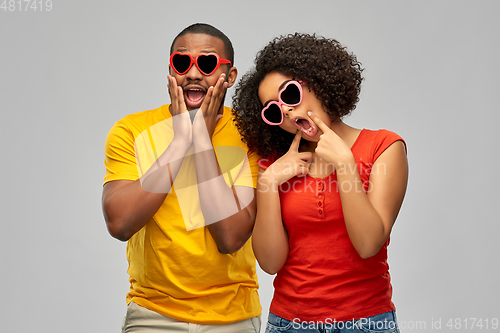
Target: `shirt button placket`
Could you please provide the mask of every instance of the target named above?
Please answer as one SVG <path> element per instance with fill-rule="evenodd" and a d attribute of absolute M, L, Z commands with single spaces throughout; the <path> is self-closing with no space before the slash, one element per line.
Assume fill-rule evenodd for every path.
<path fill-rule="evenodd" d="M 321 180 L 317 182 L 317 199 L 318 215 L 320 218 L 324 218 L 324 190 L 325 185 L 323 181 Z"/>

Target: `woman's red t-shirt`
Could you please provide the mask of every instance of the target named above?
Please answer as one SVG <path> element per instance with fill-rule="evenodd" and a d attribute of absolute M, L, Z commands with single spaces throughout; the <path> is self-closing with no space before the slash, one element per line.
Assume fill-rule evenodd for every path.
<path fill-rule="evenodd" d="M 390 145 L 399 140 L 404 142 L 400 136 L 387 130 L 374 131 L 363 129 L 351 149 L 363 184 L 358 184 L 358 188 L 344 184 L 338 184 L 336 172 L 322 179 L 310 177 L 295 177 L 280 186 L 280 195 L 282 216 L 289 238 L 289 254 L 286 262 L 277 275 L 274 281 L 275 292 L 270 309 L 272 313 L 289 320 L 324 322 L 328 320 L 345 321 L 367 317 L 394 310 L 395 307 L 391 300 L 392 294 L 387 256 L 388 239 L 376 255 L 367 259 L 362 259 L 352 245 L 346 230 L 338 187 L 345 186 L 344 190 L 363 190 L 367 192 L 369 176 L 376 160 Z M 273 164 L 271 160 L 262 159 L 258 162 L 264 169 Z"/>

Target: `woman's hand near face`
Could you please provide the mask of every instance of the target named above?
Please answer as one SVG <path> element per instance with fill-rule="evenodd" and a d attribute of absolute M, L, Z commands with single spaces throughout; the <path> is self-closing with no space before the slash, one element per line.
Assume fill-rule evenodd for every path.
<path fill-rule="evenodd" d="M 277 184 L 278 186 L 296 176 L 306 176 L 309 171 L 309 166 L 312 160 L 312 152 L 298 152 L 301 136 L 301 131 L 298 129 L 288 152 L 276 161 L 261 175 L 261 179 Z"/>
<path fill-rule="evenodd" d="M 353 155 L 351 151 L 349 146 L 331 129 L 318 117 L 311 112 L 308 112 L 308 114 L 314 122 L 323 133 L 319 138 L 315 152 L 317 156 L 325 160 L 330 163 L 333 163 L 336 169 L 339 167 L 338 163 L 344 163 L 353 159 Z"/>
<path fill-rule="evenodd" d="M 297 131 L 293 141 L 288 152 L 272 164 L 264 171 L 259 175 L 257 190 L 257 211 L 252 240 L 253 250 L 261 268 L 267 273 L 272 275 L 277 273 L 283 266 L 287 260 L 289 248 L 288 237 L 285 227 L 282 221 L 281 210 L 281 205 L 278 186 L 290 179 L 296 176 L 304 176 L 308 174 L 309 168 L 312 158 L 312 152 L 298 152 L 302 131 Z"/>
<path fill-rule="evenodd" d="M 342 184 L 339 189 L 346 228 L 351 241 L 361 258 L 367 258 L 376 254 L 388 239 L 402 203 L 405 194 L 408 175 L 408 166 L 403 142 L 395 142 L 380 155 L 373 165 L 369 180 L 370 187 L 367 192 L 355 190 L 362 181 L 353 155 L 348 145 L 318 117 L 310 113 L 311 118 L 323 132 L 320 138 L 315 151 L 316 155 L 333 164 L 337 170 L 344 170 L 337 173 L 337 184 Z M 383 168 L 378 166 L 383 164 Z"/>

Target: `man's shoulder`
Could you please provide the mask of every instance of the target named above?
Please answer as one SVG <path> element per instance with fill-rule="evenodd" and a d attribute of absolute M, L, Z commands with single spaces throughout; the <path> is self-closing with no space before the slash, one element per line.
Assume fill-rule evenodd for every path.
<path fill-rule="evenodd" d="M 167 105 L 163 105 L 157 108 L 149 110 L 141 111 L 126 115 L 120 120 L 116 123 L 142 125 L 146 125 L 150 126 L 150 125 L 168 118 L 171 116 L 168 110 L 169 104 Z"/>

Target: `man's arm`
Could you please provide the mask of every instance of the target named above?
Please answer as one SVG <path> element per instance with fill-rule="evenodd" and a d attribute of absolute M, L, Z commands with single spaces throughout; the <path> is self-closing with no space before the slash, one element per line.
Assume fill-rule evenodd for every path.
<path fill-rule="evenodd" d="M 200 110 L 195 117 L 193 125 L 193 142 L 195 153 L 195 158 L 198 189 L 201 207 L 207 226 L 221 253 L 233 253 L 239 250 L 246 242 L 252 233 L 256 211 L 255 189 L 250 186 L 235 186 L 229 170 L 226 175 L 229 179 L 229 186 L 221 175 L 221 169 L 212 144 L 212 137 L 218 120 L 222 117 L 219 111 L 222 106 L 222 102 L 227 86 L 223 73 L 215 86 L 209 89 Z M 249 168 L 248 163 L 243 163 L 243 168 Z"/>
<path fill-rule="evenodd" d="M 219 175 L 220 168 L 214 151 L 210 142 L 209 149 L 196 153 L 195 158 L 198 187 L 201 208 L 208 228 L 218 247 L 220 253 L 233 253 L 239 250 L 246 242 L 252 233 L 256 212 L 256 193 L 254 188 L 249 186 L 235 186 L 231 178 L 231 172 L 227 172 L 226 177 L 229 177 L 230 185 L 227 184 L 223 177 Z M 250 174 L 248 163 L 243 163 L 243 168 L 247 167 Z M 213 221 L 218 221 L 214 223 L 209 223 Z"/>
<path fill-rule="evenodd" d="M 208 225 L 208 228 L 211 234 L 218 246 L 219 252 L 226 254 L 236 252 L 244 245 L 251 235 L 253 230 L 256 212 L 256 199 L 255 201 L 256 190 L 252 188 L 246 188 L 253 191 L 253 198 L 249 205 L 237 213 L 219 222 Z"/>
<path fill-rule="evenodd" d="M 122 241 L 126 241 L 144 226 L 158 210 L 165 199 L 180 168 L 182 161 L 178 156 L 185 154 L 187 144 L 172 142 L 166 150 L 143 176 L 139 179 L 135 181 L 127 180 L 117 180 L 106 183 L 103 188 L 102 203 L 103 212 L 109 233 L 114 237 Z"/>
<path fill-rule="evenodd" d="M 106 183 L 103 188 L 102 204 L 103 212 L 109 233 L 119 240 L 126 241 L 142 228 L 153 216 L 164 202 L 179 171 L 184 157 L 192 142 L 192 124 L 185 105 L 182 106 L 178 96 L 182 94 L 182 89 L 176 86 L 175 82 L 170 79 L 169 92 L 172 103 L 168 111 L 172 114 L 172 125 L 174 138 L 167 148 L 149 168 L 145 174 L 135 181 L 127 180 L 117 180 Z M 128 147 L 129 153 L 129 160 L 133 159 L 138 160 L 134 154 L 134 147 Z M 127 145 L 132 145 L 133 138 L 129 138 Z M 126 135 L 129 133 L 120 133 L 119 135 Z"/>
<path fill-rule="evenodd" d="M 151 193 L 143 190 L 139 180 L 134 181 L 128 180 L 117 180 L 106 183 L 103 188 L 102 203 L 103 212 L 108 230 L 111 236 L 122 241 L 126 241 L 147 223 L 160 207 L 167 194 L 157 193 Z"/>

